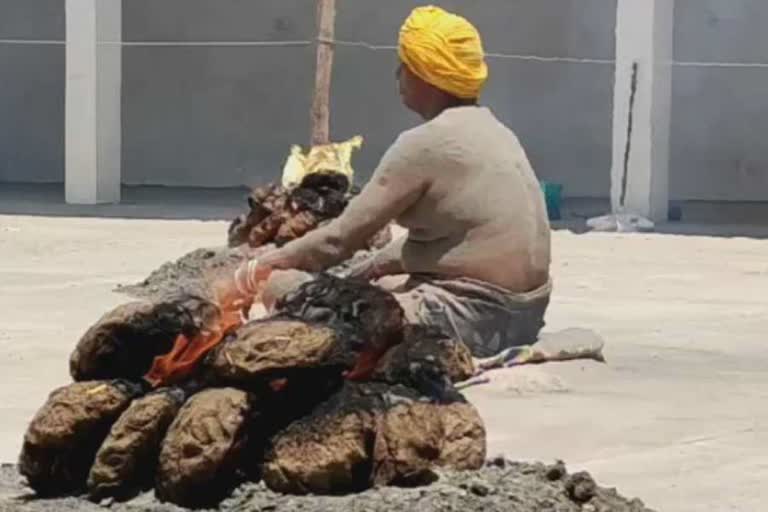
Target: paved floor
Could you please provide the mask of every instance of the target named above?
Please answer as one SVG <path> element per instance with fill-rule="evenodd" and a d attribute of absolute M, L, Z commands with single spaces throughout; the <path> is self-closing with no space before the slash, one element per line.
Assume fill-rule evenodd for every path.
<path fill-rule="evenodd" d="M 491 453 L 504 452 L 514 458 L 550 460 L 561 457 L 572 467 L 586 467 L 604 483 L 618 486 L 625 494 L 638 496 L 660 511 L 758 511 L 768 502 L 768 375 L 768 355 L 764 349 L 768 325 L 768 240 L 664 235 L 577 235 L 559 230 L 554 237 L 556 294 L 548 315 L 548 331 L 575 326 L 595 329 L 606 339 L 608 364 L 564 363 L 496 373 L 492 383 L 468 391 L 488 423 Z M 223 244 L 225 223 L 213 221 L 0 216 L 0 438 L 0 461 L 14 461 L 26 423 L 51 389 L 68 381 L 67 358 L 79 335 L 104 312 L 126 299 L 111 292 L 115 284 L 136 281 L 167 259 L 175 258 L 196 247 Z M 128 217 L 155 216 L 141 204 Z M 182 218 L 217 217 L 210 213 Z M 711 232 L 692 227 L 689 232 Z"/>

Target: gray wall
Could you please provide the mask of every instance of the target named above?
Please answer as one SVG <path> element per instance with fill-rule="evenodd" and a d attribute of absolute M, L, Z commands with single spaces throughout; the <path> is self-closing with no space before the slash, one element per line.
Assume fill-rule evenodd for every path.
<path fill-rule="evenodd" d="M 539 176 L 564 183 L 569 194 L 580 196 L 602 195 L 609 189 L 613 65 L 541 63 L 495 58 L 490 60 L 490 80 L 482 100 L 519 135 Z M 468 17 L 478 26 L 488 52 L 511 54 L 529 54 L 614 59 L 615 0 L 509 0 L 457 1 L 436 2 Z M 332 105 L 334 135 L 339 139 L 360 131 L 369 140 L 358 161 L 361 170 L 371 170 L 386 147 L 402 129 L 418 121 L 400 106 L 394 79 L 396 53 L 374 53 L 360 48 L 343 48 L 338 53 Z M 411 9 L 424 1 L 388 0 L 384 10 L 378 0 L 339 0 L 336 37 L 343 40 L 363 40 L 378 44 L 395 44 L 400 25 Z"/>
<path fill-rule="evenodd" d="M 20 45 L 0 44 L 0 181 L 47 182 L 64 180 L 64 73 L 65 51 L 63 45 Z M 63 40 L 65 35 L 64 0 L 0 0 L 0 39 Z"/>
<path fill-rule="evenodd" d="M 126 48 L 124 54 L 124 182 L 133 183 L 225 186 L 254 183 L 274 178 L 279 173 L 290 144 L 307 142 L 314 67 L 313 48 Z M 483 100 L 520 134 L 541 177 L 563 181 L 572 195 L 594 195 L 608 189 L 612 65 L 546 64 L 493 59 L 491 80 Z M 486 37 L 486 47 L 494 52 L 613 58 L 615 3 L 607 0 L 487 0 L 481 3 L 466 1 L 439 2 L 472 18 Z M 191 0 L 133 0 L 125 3 L 124 36 L 127 41 L 148 40 L 285 40 L 312 39 L 314 31 L 314 2 L 307 0 L 275 0 L 271 2 Z M 332 129 L 335 140 L 362 133 L 367 142 L 355 161 L 361 175 L 368 175 L 397 133 L 417 121 L 400 106 L 394 82 L 395 52 L 343 47 L 337 50 L 332 99 Z M 418 1 L 388 0 L 385 9 L 379 0 L 342 0 L 338 1 L 337 38 L 394 45 L 401 22 Z"/>
<path fill-rule="evenodd" d="M 310 47 L 196 47 L 128 47 L 124 49 L 123 87 L 123 181 L 130 184 L 164 184 L 194 186 L 226 186 L 250 184 L 271 179 L 278 175 L 290 145 L 307 141 L 315 53 Z M 315 28 L 313 0 L 130 0 L 124 2 L 124 40 L 129 41 L 259 41 L 306 40 L 312 38 Z"/>
<path fill-rule="evenodd" d="M 315 52 L 309 47 L 275 48 L 233 47 L 129 47 L 124 50 L 123 130 L 123 181 L 129 184 L 225 186 L 259 183 L 276 177 L 291 144 L 307 142 Z M 609 183 L 613 66 L 609 64 L 551 63 L 491 58 L 491 79 L 482 100 L 519 134 L 540 177 L 563 183 L 569 196 L 607 196 Z M 764 200 L 768 191 L 768 145 L 761 143 L 768 124 L 768 68 L 746 69 L 676 66 L 673 77 L 671 194 L 676 199 Z M 64 48 L 60 45 L 0 45 L 0 181 L 62 181 L 64 156 Z M 479 26 L 490 52 L 604 59 L 614 58 L 615 0 L 451 0 L 438 3 L 466 15 Z M 314 36 L 314 0 L 125 0 L 124 5 L 124 38 L 128 41 L 197 41 L 308 40 Z M 337 50 L 332 99 L 332 129 L 335 140 L 361 133 L 367 142 L 354 162 L 364 178 L 397 134 L 418 121 L 398 104 L 393 72 L 397 61 L 394 52 L 342 47 Z M 676 0 L 676 61 L 766 62 L 768 2 L 761 0 Z M 405 0 L 338 0 L 337 36 L 342 39 L 394 45 L 400 23 L 412 7 L 425 2 Z M 0 0 L 0 39 L 64 39 L 64 0 Z"/>
<path fill-rule="evenodd" d="M 315 51 L 310 47 L 275 48 L 233 47 L 128 47 L 124 49 L 123 80 L 123 179 L 124 183 L 200 186 L 227 186 L 257 183 L 272 179 L 279 173 L 290 145 L 307 142 Z M 540 176 L 563 182 L 571 195 L 603 195 L 608 188 L 612 65 L 553 64 L 493 59 L 491 80 L 483 100 L 520 135 Z M 2 160 L 15 159 L 12 166 L 3 165 L 0 181 L 61 181 L 63 172 L 63 47 L 0 46 L 0 56 L 9 51 L 18 59 L 7 65 L 19 75 L 10 84 L 3 81 L 0 101 L 11 113 L 0 120 Z M 314 0 L 132 0 L 124 2 L 124 40 L 129 41 L 232 41 L 313 39 L 314 33 Z M 438 2 L 473 19 L 485 36 L 488 51 L 612 59 L 615 0 L 487 0 L 481 3 L 465 0 Z M 358 48 L 338 49 L 332 101 L 332 134 L 337 140 L 360 133 L 367 141 L 355 162 L 362 177 L 368 175 L 397 133 L 418 121 L 400 106 L 394 82 L 395 52 L 375 52 Z M 379 0 L 338 0 L 338 38 L 394 45 L 402 19 L 421 1 L 388 0 L 385 10 Z M 63 38 L 63 0 L 0 0 L 0 27 L 22 27 L 31 20 L 57 30 L 22 34 L 29 38 Z M 20 94 L 37 93 L 31 109 L 18 99 Z M 20 56 L 42 52 L 47 58 Z M 45 145 L 33 138 L 45 138 Z"/>
<path fill-rule="evenodd" d="M 672 197 L 682 199 L 750 200 L 768 201 L 768 68 L 677 67 L 673 75 L 672 143 L 670 190 Z M 675 55 L 676 61 L 699 62 L 768 62 L 768 2 L 761 0 L 677 0 L 676 9 Z"/>

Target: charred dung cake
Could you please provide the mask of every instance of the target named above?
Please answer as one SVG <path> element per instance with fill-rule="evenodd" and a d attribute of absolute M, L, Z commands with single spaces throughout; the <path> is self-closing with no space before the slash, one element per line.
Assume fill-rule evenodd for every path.
<path fill-rule="evenodd" d="M 90 470 L 87 484 L 90 498 L 96 500 L 106 497 L 129 498 L 153 486 L 158 453 L 162 442 L 171 423 L 177 415 L 185 398 L 185 392 L 179 388 L 164 388 L 137 399 L 132 402 L 129 408 L 122 413 L 97 452 L 94 463 Z"/>
<path fill-rule="evenodd" d="M 349 383 L 305 417 L 296 421 L 273 438 L 271 451 L 267 454 L 264 477 L 267 486 L 276 491 L 300 494 L 337 494 L 362 491 L 376 485 L 411 485 L 429 483 L 433 478 L 432 469 L 444 465 L 460 469 L 476 469 L 482 465 L 485 454 L 485 432 L 481 421 L 474 408 L 462 401 L 448 403 L 432 400 L 405 386 L 370 383 Z M 458 422 L 462 428 L 455 429 Z"/>
<path fill-rule="evenodd" d="M 70 358 L 70 374 L 75 381 L 111 378 L 141 379 L 149 370 L 155 358 L 170 351 L 178 334 L 192 335 L 214 320 L 220 313 L 217 306 L 211 302 L 194 296 L 182 296 L 162 300 L 133 302 L 119 306 L 106 314 L 82 336 Z"/>
<path fill-rule="evenodd" d="M 321 274 L 311 281 L 304 284 L 278 301 L 275 309 L 280 314 L 312 323 L 322 323 L 334 329 L 349 344 L 350 348 L 357 356 L 355 365 L 347 376 L 351 379 L 364 379 L 370 375 L 379 359 L 392 347 L 403 341 L 405 323 L 404 312 L 393 295 L 375 286 L 358 281 L 339 278 L 325 274 Z"/>
<path fill-rule="evenodd" d="M 184 506 L 198 507 L 215 505 L 229 493 L 244 477 L 240 470 L 243 466 L 248 437 L 250 418 L 254 405 L 254 399 L 246 392 L 232 388 L 214 388 L 204 390 L 192 397 L 182 408 L 171 425 L 161 446 L 157 476 L 157 498 Z"/>
<path fill-rule="evenodd" d="M 20 472 L 27 478 L 30 486 L 42 496 L 62 494 L 83 490 L 97 451 L 107 435 L 112 424 L 140 392 L 140 386 L 122 381 L 90 381 L 75 383 L 55 390 L 32 420 L 26 433 L 19 461 Z"/>

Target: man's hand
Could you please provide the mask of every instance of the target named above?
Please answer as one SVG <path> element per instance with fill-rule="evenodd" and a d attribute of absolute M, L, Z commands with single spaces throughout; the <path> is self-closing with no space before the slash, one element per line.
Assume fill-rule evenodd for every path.
<path fill-rule="evenodd" d="M 234 276 L 234 284 L 236 291 L 240 296 L 253 297 L 261 293 L 272 271 L 272 267 L 267 265 L 261 264 L 258 259 L 253 259 L 242 264 L 237 270 Z"/>
<path fill-rule="evenodd" d="M 375 274 L 376 274 L 373 255 L 370 256 L 348 268 L 344 273 L 343 276 L 348 278 L 362 280 L 366 280 L 366 281 L 375 279 Z"/>
<path fill-rule="evenodd" d="M 220 307 L 226 310 L 249 310 L 254 300 L 258 299 L 272 271 L 271 267 L 259 263 L 259 261 L 254 259 L 243 263 L 236 271 L 214 284 L 215 294 Z"/>

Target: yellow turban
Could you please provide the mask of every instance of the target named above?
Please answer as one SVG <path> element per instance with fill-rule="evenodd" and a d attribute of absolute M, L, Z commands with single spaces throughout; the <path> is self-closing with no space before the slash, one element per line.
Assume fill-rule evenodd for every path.
<path fill-rule="evenodd" d="M 434 6 L 426 6 L 415 9 L 404 23 L 400 32 L 398 53 L 401 59 L 416 76 L 436 87 L 459 98 L 468 99 L 478 97 L 488 75 L 481 38 L 476 28 L 464 18 Z"/>

